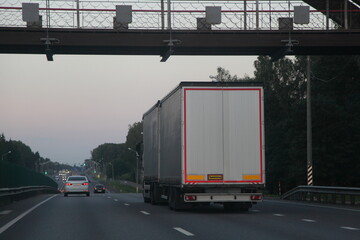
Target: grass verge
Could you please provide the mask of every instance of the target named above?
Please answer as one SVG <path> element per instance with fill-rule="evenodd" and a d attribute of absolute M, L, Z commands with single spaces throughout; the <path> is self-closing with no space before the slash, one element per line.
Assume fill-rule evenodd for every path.
<path fill-rule="evenodd" d="M 132 186 L 127 185 L 114 181 L 106 181 L 106 185 L 110 186 L 113 191 L 120 193 L 134 193 L 136 192 L 136 188 Z"/>

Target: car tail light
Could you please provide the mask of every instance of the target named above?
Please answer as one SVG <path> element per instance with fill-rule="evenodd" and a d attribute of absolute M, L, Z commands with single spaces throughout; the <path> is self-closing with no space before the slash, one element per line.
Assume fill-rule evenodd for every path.
<path fill-rule="evenodd" d="M 64 185 L 68 186 L 73 185 L 71 183 L 67 183 Z"/>
<path fill-rule="evenodd" d="M 197 199 L 196 195 L 185 195 L 185 200 L 188 201 L 196 201 Z"/>
<path fill-rule="evenodd" d="M 86 182 L 81 185 L 90 185 L 88 184 L 90 183 Z"/>
<path fill-rule="evenodd" d="M 262 200 L 262 195 L 251 195 L 251 200 Z"/>

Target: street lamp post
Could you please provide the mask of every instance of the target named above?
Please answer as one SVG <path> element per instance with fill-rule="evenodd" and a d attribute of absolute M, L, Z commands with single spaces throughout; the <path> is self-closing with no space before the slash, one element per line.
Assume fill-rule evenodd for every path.
<path fill-rule="evenodd" d="M 88 160 L 93 163 L 94 163 L 95 167 L 95 170 L 97 174 L 97 171 L 99 163 L 93 160 L 89 159 Z M 93 173 L 94 173 L 94 172 L 93 171 Z"/>
<path fill-rule="evenodd" d="M 11 153 L 11 151 L 7 151 L 9 152 L 2 154 L 1 158 L 2 162 L 5 155 L 6 157 L 6 155 Z"/>
<path fill-rule="evenodd" d="M 100 161 L 99 159 L 99 164 L 101 169 L 101 173 L 100 175 L 106 178 L 104 179 L 107 180 L 107 170 L 106 168 L 107 166 L 105 162 L 103 157 L 101 157 Z"/>
<path fill-rule="evenodd" d="M 44 171 L 44 167 L 42 167 L 52 162 L 50 161 L 45 161 L 47 162 L 39 163 L 40 171 L 42 174 Z"/>
<path fill-rule="evenodd" d="M 114 168 L 113 163 L 109 162 L 111 163 L 107 163 L 110 164 L 112 167 L 112 180 L 114 181 L 115 180 L 114 175 Z"/>
<path fill-rule="evenodd" d="M 136 192 L 138 193 L 139 188 L 138 185 L 138 168 L 139 156 L 138 152 L 130 148 L 127 149 L 135 153 L 136 155 Z"/>

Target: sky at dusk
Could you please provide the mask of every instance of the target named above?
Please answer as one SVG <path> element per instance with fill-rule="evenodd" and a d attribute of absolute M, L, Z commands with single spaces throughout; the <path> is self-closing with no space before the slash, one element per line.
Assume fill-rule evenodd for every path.
<path fill-rule="evenodd" d="M 216 68 L 220 66 L 241 77 L 245 75 L 253 76 L 255 56 L 200 57 L 196 56 L 189 57 L 173 56 L 165 63 L 160 63 L 160 56 L 74 56 L 54 55 L 54 62 L 47 62 L 45 55 L 11 55 L 1 54 L 0 59 L 0 133 L 4 133 L 6 139 L 19 140 L 31 147 L 34 152 L 38 151 L 42 157 L 63 163 L 78 164 L 91 156 L 91 150 L 104 143 L 121 143 L 125 142 L 129 124 L 142 121 L 142 114 L 174 88 L 182 81 L 210 81 L 209 75 L 216 75 Z"/>

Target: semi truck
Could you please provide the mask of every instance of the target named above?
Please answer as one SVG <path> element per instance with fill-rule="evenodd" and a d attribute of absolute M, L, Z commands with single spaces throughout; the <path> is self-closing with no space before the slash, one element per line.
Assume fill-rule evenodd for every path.
<path fill-rule="evenodd" d="M 264 109 L 262 84 L 254 82 L 181 82 L 177 87 L 151 108 L 143 116 L 143 193 L 144 201 L 154 204 L 163 203 L 168 203 L 170 208 L 175 210 L 191 208 L 198 205 L 221 204 L 227 209 L 248 210 L 252 205 L 262 201 L 262 193 L 265 183 Z"/>

